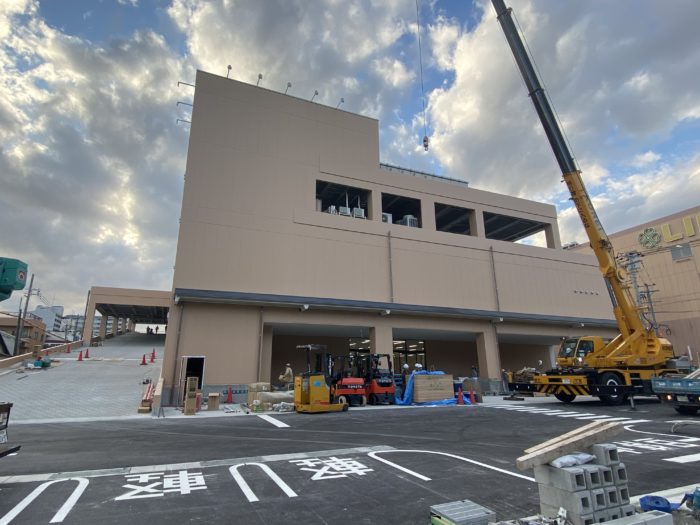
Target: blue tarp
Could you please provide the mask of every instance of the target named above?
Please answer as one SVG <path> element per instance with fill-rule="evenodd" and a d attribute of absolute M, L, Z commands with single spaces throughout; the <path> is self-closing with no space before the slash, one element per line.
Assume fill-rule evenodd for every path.
<path fill-rule="evenodd" d="M 412 402 L 413 394 L 413 383 L 415 375 L 444 375 L 444 372 L 440 371 L 424 371 L 416 372 L 414 371 L 408 378 L 403 390 L 403 398 L 396 397 L 395 400 L 396 405 L 453 405 L 457 403 L 457 399 L 454 397 L 448 399 L 418 403 Z M 469 398 L 462 394 L 463 398 L 465 404 L 470 404 Z"/>

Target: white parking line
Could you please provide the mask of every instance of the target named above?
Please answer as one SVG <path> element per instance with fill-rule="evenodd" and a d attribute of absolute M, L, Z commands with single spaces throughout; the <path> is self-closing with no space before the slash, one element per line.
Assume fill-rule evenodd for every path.
<path fill-rule="evenodd" d="M 677 463 L 688 463 L 700 461 L 700 453 L 696 453 L 698 454 L 694 454 L 670 458 L 664 458 L 664 461 L 672 462 Z"/>
<path fill-rule="evenodd" d="M 354 454 L 363 454 L 376 451 L 394 450 L 391 446 L 381 445 L 376 446 L 348 448 L 309 452 L 270 455 L 230 459 L 212 460 L 184 463 L 139 466 L 74 472 L 66 472 L 20 475 L 0 476 L 0 485 L 14 483 L 23 483 L 65 479 L 78 477 L 89 478 L 112 476 L 124 476 L 137 473 L 168 472 L 187 469 L 199 469 L 219 467 L 228 467 L 240 463 L 266 463 L 271 462 Z"/>
<path fill-rule="evenodd" d="M 260 414 L 262 415 L 258 415 L 258 417 L 266 421 L 267 421 L 277 427 L 282 428 L 288 427 L 291 426 L 278 420 L 268 415 L 266 415 Z"/>

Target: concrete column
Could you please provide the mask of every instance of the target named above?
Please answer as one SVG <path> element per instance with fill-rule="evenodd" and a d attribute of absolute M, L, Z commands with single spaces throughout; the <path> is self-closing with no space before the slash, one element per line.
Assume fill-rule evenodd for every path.
<path fill-rule="evenodd" d="M 271 382 L 271 370 L 272 352 L 273 334 L 272 327 L 268 326 L 264 326 L 263 330 L 260 367 L 260 371 L 258 379 L 259 382 Z"/>
<path fill-rule="evenodd" d="M 112 317 L 112 328 L 111 332 L 113 338 L 114 337 L 118 334 L 118 323 L 119 319 L 115 317 Z"/>
<path fill-rule="evenodd" d="M 476 236 L 482 238 L 486 238 L 484 218 L 483 215 L 483 210 L 479 209 L 475 209 L 469 216 L 470 232 L 472 236 Z"/>
<path fill-rule="evenodd" d="M 558 354 L 559 350 L 559 345 L 553 345 L 549 347 L 549 360 L 550 360 L 549 364 L 550 368 L 555 368 L 556 366 L 556 358 Z"/>
<path fill-rule="evenodd" d="M 82 338 L 86 345 L 90 345 L 92 334 L 92 326 L 94 321 L 95 313 L 95 305 L 89 301 L 88 307 L 86 311 L 86 316 L 84 322 L 83 330 L 83 334 Z"/>
<path fill-rule="evenodd" d="M 545 234 L 547 246 L 548 248 L 557 249 L 561 249 L 561 244 L 559 232 L 558 228 L 556 224 L 548 224 L 545 228 Z"/>
<path fill-rule="evenodd" d="M 125 318 L 120 318 L 120 331 L 122 335 L 126 333 L 126 325 L 127 319 Z"/>
<path fill-rule="evenodd" d="M 393 367 L 393 330 L 390 324 L 380 324 L 370 328 L 369 332 L 370 346 L 370 353 L 375 354 L 388 354 L 392 362 L 392 369 Z"/>
<path fill-rule="evenodd" d="M 479 374 L 482 379 L 488 378 L 493 379 L 500 380 L 501 376 L 501 366 L 496 329 L 494 325 L 489 324 L 483 332 L 477 334 L 476 340 L 478 361 Z"/>
<path fill-rule="evenodd" d="M 101 317 L 99 329 L 99 336 L 101 340 L 104 340 L 106 337 L 107 322 L 108 316 L 104 315 L 101 316 Z"/>
<path fill-rule="evenodd" d="M 436 229 L 435 209 L 435 205 L 434 201 L 423 198 L 421 201 L 421 227 L 428 230 L 435 231 Z"/>
<path fill-rule="evenodd" d="M 181 326 L 184 304 L 176 305 L 172 302 L 170 308 L 169 329 L 166 336 L 163 363 L 160 376 L 164 378 L 164 387 L 162 399 L 164 404 L 168 405 L 174 402 L 174 396 L 171 400 L 171 396 L 176 388 L 175 384 L 177 380 L 176 375 L 177 362 L 179 359 L 179 334 Z"/>
<path fill-rule="evenodd" d="M 382 214 L 381 191 L 371 191 L 371 197 L 368 203 L 369 210 L 368 211 L 368 216 L 373 220 L 381 221 Z"/>

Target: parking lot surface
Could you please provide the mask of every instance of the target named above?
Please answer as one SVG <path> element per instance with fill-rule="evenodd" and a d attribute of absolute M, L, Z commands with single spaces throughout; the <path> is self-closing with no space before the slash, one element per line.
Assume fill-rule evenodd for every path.
<path fill-rule="evenodd" d="M 700 432 L 693 426 L 671 435 L 669 421 L 682 419 L 673 410 L 654 401 L 639 401 L 634 412 L 628 407 L 604 407 L 593 401 L 565 405 L 545 400 L 516 403 L 494 399 L 487 404 L 462 407 L 422 407 L 350 411 L 346 413 L 199 418 L 175 418 L 13 426 L 12 439 L 23 445 L 20 454 L 0 461 L 0 523 L 126 523 L 137 518 L 152 523 L 212 522 L 247 523 L 429 523 L 429 506 L 466 498 L 496 511 L 498 519 L 511 519 L 534 514 L 538 508 L 537 486 L 531 470 L 519 472 L 514 462 L 524 449 L 597 419 L 620 420 L 626 428 L 615 440 L 630 477 L 630 493 L 638 495 L 699 482 Z"/>

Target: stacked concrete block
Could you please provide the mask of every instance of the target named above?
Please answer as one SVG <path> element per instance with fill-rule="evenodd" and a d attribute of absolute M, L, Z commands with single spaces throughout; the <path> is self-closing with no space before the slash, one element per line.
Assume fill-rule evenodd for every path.
<path fill-rule="evenodd" d="M 539 488 L 541 514 L 548 517 L 555 517 L 561 507 L 567 510 L 567 519 L 575 525 L 593 525 L 634 515 L 634 509 L 629 503 L 629 493 L 627 472 L 624 464 L 620 462 L 617 447 L 612 444 L 593 445 L 588 452 L 596 458 L 595 462 L 573 467 L 558 468 L 548 465 L 538 466 L 533 469 Z"/>
<path fill-rule="evenodd" d="M 495 512 L 485 507 L 479 505 L 469 500 L 463 500 L 430 506 L 430 516 L 440 518 L 443 522 L 447 522 L 456 525 L 486 525 L 493 520 L 495 516 Z"/>

